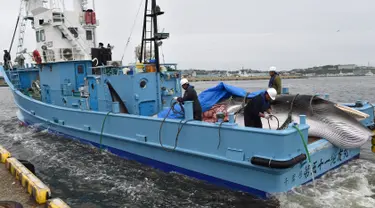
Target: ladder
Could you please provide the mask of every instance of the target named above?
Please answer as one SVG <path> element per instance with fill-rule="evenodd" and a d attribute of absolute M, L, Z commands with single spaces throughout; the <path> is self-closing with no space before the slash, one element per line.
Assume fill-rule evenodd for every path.
<path fill-rule="evenodd" d="M 21 86 L 19 74 L 18 70 L 9 70 L 10 80 L 12 83 L 15 89 L 19 90 Z"/>
<path fill-rule="evenodd" d="M 158 47 L 163 43 L 159 40 L 167 39 L 169 37 L 169 33 L 158 32 L 157 17 L 164 14 L 164 12 L 160 10 L 160 6 L 156 5 L 156 0 L 146 0 L 145 5 L 143 28 L 142 36 L 141 51 L 139 59 L 139 62 L 143 63 L 147 58 L 156 60 L 156 68 L 159 73 L 159 51 Z M 149 47 L 149 57 L 147 57 L 147 50 Z M 146 60 L 149 61 L 151 60 Z"/>
<path fill-rule="evenodd" d="M 78 55 L 87 56 L 88 56 L 89 53 L 86 51 L 85 44 L 79 37 L 77 38 L 73 36 L 73 35 L 65 24 L 61 24 L 56 26 L 64 35 L 67 39 L 68 40 L 71 42 L 72 46 L 75 50 L 75 51 Z"/>

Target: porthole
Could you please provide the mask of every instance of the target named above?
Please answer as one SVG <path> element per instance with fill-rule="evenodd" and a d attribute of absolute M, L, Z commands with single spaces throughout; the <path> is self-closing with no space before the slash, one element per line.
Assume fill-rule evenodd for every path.
<path fill-rule="evenodd" d="M 144 80 L 143 79 L 140 83 L 140 88 L 142 88 L 142 89 L 146 87 L 146 83 L 148 83 Z"/>

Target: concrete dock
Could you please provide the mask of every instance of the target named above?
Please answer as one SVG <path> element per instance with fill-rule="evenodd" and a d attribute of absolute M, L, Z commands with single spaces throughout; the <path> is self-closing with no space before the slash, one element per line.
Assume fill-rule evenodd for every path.
<path fill-rule="evenodd" d="M 11 153 L 1 146 L 0 147 L 0 207 L 29 208 L 39 208 L 43 207 L 54 208 L 71 208 L 66 203 L 59 198 L 51 198 L 51 192 L 48 186 L 43 183 L 40 179 L 35 176 L 35 168 L 30 162 L 23 160 L 19 160 L 11 156 Z"/>
<path fill-rule="evenodd" d="M 19 203 L 22 204 L 23 208 L 35 208 L 44 207 L 44 205 L 38 205 L 35 201 L 26 191 L 20 184 L 10 173 L 6 168 L 5 164 L 0 163 L 0 201 L 14 201 Z"/>

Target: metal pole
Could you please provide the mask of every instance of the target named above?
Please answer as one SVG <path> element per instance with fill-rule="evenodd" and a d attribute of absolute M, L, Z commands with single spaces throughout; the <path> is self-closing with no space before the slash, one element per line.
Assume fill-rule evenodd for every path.
<path fill-rule="evenodd" d="M 152 8 L 154 28 L 154 33 L 153 37 L 154 45 L 155 54 L 156 66 L 156 71 L 159 72 L 160 72 L 159 52 L 159 49 L 157 43 L 158 42 L 156 38 L 156 34 L 158 33 L 157 22 L 157 17 L 156 4 L 156 0 L 152 0 Z"/>
<path fill-rule="evenodd" d="M 96 31 L 96 27 L 94 27 L 92 33 L 93 31 L 93 39 L 94 47 L 93 45 L 94 48 L 97 47 Z M 92 8 L 94 12 L 96 12 L 95 7 L 95 0 L 92 0 L 92 7 L 94 8 Z"/>
<path fill-rule="evenodd" d="M 143 55 L 143 49 L 145 44 L 144 43 L 145 39 L 144 41 L 145 37 L 146 27 L 147 19 L 146 21 L 147 15 L 147 10 L 148 4 L 148 0 L 146 0 L 145 3 L 144 19 L 143 26 L 142 38 L 141 47 L 141 51 L 140 55 L 138 59 L 140 60 L 138 61 L 142 63 Z"/>
<path fill-rule="evenodd" d="M 20 15 L 19 15 L 17 19 L 17 21 L 14 31 L 11 43 L 9 49 L 9 53 L 10 55 L 11 51 L 13 44 L 16 33 L 19 23 Z"/>

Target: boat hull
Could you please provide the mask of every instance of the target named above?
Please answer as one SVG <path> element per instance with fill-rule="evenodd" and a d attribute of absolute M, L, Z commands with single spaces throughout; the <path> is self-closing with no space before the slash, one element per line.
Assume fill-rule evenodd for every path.
<path fill-rule="evenodd" d="M 113 121 L 114 117 L 108 118 L 105 127 L 105 133 L 101 136 L 100 131 L 89 130 L 89 126 L 98 126 L 104 120 L 105 114 L 63 108 L 45 104 L 31 99 L 22 94 L 18 91 L 12 90 L 17 105 L 19 109 L 17 115 L 19 120 L 27 125 L 34 125 L 38 128 L 47 129 L 51 132 L 88 143 L 98 147 L 104 148 L 121 157 L 134 160 L 168 172 L 173 171 L 197 178 L 218 185 L 250 193 L 262 198 L 267 198 L 269 194 L 289 191 L 293 187 L 301 185 L 311 181 L 313 177 L 317 178 L 328 171 L 337 167 L 352 159 L 359 157 L 359 148 L 348 150 L 339 149 L 333 146 L 327 141 L 322 139 L 309 145 L 309 150 L 311 158 L 311 164 L 306 160 L 290 168 L 282 170 L 276 170 L 265 167 L 252 167 L 235 161 L 236 155 L 232 156 L 232 160 L 225 158 L 218 158 L 208 154 L 197 154 L 193 151 L 189 151 L 177 148 L 175 151 L 170 151 L 171 143 L 168 145 L 169 151 L 162 148 L 160 144 L 147 142 L 147 136 L 143 135 L 137 135 L 132 138 L 121 137 L 117 134 L 111 134 L 111 128 L 121 128 L 121 125 L 112 126 L 116 123 L 126 123 L 133 119 L 139 120 L 143 118 L 119 117 L 117 121 Z M 80 128 L 76 125 L 67 125 L 73 121 L 80 124 Z M 135 122 L 133 128 L 137 126 Z M 65 120 L 57 119 L 59 117 Z M 301 149 L 301 153 L 305 152 Z"/>

